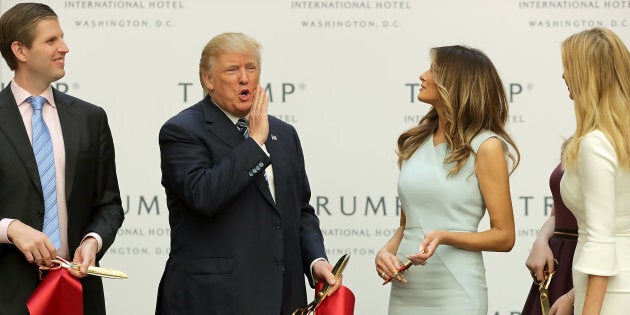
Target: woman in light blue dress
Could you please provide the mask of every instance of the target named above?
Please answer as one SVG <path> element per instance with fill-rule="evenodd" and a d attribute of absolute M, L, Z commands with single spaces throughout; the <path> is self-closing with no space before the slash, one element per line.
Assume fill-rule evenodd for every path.
<path fill-rule="evenodd" d="M 376 255 L 376 270 L 381 278 L 387 280 L 393 277 L 388 314 L 458 314 L 487 315 L 487 291 L 482 251 L 510 251 L 515 242 L 515 231 L 508 176 L 518 163 L 520 156 L 514 143 L 504 129 L 508 116 L 508 104 L 501 80 L 493 64 L 482 51 L 460 46 L 437 47 L 431 50 L 432 67 L 420 76 L 421 83 L 418 100 L 433 106 L 417 125 L 404 133 L 397 139 L 400 171 L 398 190 L 403 210 L 398 231 Z M 487 209 L 490 220 L 490 229 L 479 232 L 478 226 Z M 409 260 L 415 265 L 403 274 L 396 272 L 403 261 Z M 510 152 L 509 147 L 514 149 L 516 157 Z"/>

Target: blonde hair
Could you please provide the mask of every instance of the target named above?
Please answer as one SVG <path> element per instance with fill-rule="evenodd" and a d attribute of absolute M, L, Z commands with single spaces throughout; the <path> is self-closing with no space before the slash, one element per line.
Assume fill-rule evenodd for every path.
<path fill-rule="evenodd" d="M 511 172 L 515 169 L 520 160 L 520 154 L 515 144 L 504 128 L 508 118 L 508 104 L 506 94 L 501 80 L 494 66 L 490 60 L 482 51 L 457 45 L 433 48 L 431 50 L 432 64 L 431 68 L 438 91 L 438 98 L 442 105 L 443 116 L 446 121 L 445 126 L 445 139 L 450 150 L 445 159 L 444 164 L 455 163 L 454 167 L 449 171 L 449 175 L 454 175 L 463 167 L 473 150 L 471 146 L 472 139 L 482 131 L 487 130 L 492 131 L 506 140 L 516 153 L 516 159 L 511 152 L 507 153 L 513 165 Z M 429 138 L 438 128 L 438 115 L 435 108 L 431 108 L 427 114 L 421 119 L 418 125 L 402 133 L 398 139 L 399 168 L 403 161 L 409 158 L 417 148 Z"/>
<path fill-rule="evenodd" d="M 258 64 L 258 70 L 260 73 L 261 65 L 261 51 L 262 47 L 257 40 L 242 33 L 224 33 L 214 37 L 207 43 L 202 51 L 199 66 L 199 78 L 205 95 L 208 93 L 203 80 L 203 74 L 212 71 L 218 58 L 222 53 L 229 52 L 234 52 L 248 54 L 255 56 Z"/>
<path fill-rule="evenodd" d="M 611 143 L 616 153 L 620 166 L 626 170 L 630 169 L 630 54 L 627 48 L 617 35 L 607 28 L 595 28 L 572 35 L 562 43 L 561 50 L 565 81 L 574 100 L 574 104 L 576 120 L 576 131 L 572 138 L 568 140 L 562 152 L 562 159 L 563 167 L 567 168 L 575 167 L 580 143 L 585 135 L 594 130 L 600 130 Z"/>

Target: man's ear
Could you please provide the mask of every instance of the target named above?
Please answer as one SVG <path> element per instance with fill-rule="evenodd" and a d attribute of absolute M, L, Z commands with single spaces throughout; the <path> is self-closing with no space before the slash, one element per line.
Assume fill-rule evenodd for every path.
<path fill-rule="evenodd" d="M 11 49 L 16 58 L 21 62 L 26 62 L 26 56 L 25 51 L 24 51 L 26 47 L 21 43 L 17 41 L 15 41 L 11 43 Z"/>
<path fill-rule="evenodd" d="M 214 83 L 212 78 L 209 72 L 204 72 L 206 71 L 202 72 L 202 78 L 205 88 L 209 91 L 213 91 L 214 89 Z"/>

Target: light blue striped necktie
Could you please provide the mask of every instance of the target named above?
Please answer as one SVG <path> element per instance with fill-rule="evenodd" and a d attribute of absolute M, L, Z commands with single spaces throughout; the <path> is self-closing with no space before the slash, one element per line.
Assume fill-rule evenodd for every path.
<path fill-rule="evenodd" d="M 236 122 L 236 125 L 239 130 L 245 139 L 247 139 L 249 136 L 249 132 L 247 119 L 241 118 Z"/>
<path fill-rule="evenodd" d="M 33 106 L 32 125 L 32 145 L 39 173 L 44 199 L 45 213 L 44 218 L 43 233 L 47 235 L 57 250 L 61 247 L 60 233 L 58 215 L 56 186 L 55 165 L 52 143 L 49 131 L 42 117 L 42 109 L 46 101 L 45 97 L 37 96 L 31 96 L 26 100 Z"/>

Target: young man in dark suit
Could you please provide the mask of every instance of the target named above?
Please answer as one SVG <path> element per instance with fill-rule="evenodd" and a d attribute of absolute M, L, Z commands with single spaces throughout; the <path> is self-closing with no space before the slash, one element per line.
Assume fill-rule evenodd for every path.
<path fill-rule="evenodd" d="M 310 193 L 300 141 L 294 128 L 278 119 L 267 115 L 268 97 L 259 85 L 260 65 L 260 44 L 255 40 L 241 33 L 225 33 L 213 38 L 203 50 L 199 67 L 200 78 L 206 97 L 198 103 L 169 119 L 160 130 L 159 141 L 161 152 L 162 183 L 166 190 L 171 232 L 171 250 L 159 288 L 156 314 L 288 314 L 306 304 L 305 274 L 311 284 L 322 281 L 335 285 L 334 291 L 342 284 L 331 273 L 332 267 L 327 261 L 318 219 L 309 203 Z"/>
<path fill-rule="evenodd" d="M 15 73 L 12 82 L 0 92 L 0 314 L 28 315 L 26 302 L 39 283 L 38 265 L 50 265 L 53 258 L 59 256 L 81 264 L 81 270 L 70 272 L 81 280 L 85 314 L 106 314 L 102 283 L 100 277 L 85 277 L 88 266 L 95 266 L 112 243 L 124 217 L 116 175 L 113 142 L 106 115 L 103 109 L 52 88 L 51 83 L 64 77 L 65 55 L 69 52 L 56 14 L 49 6 L 36 3 L 21 3 L 11 8 L 0 17 L 0 51 L 8 65 Z"/>

